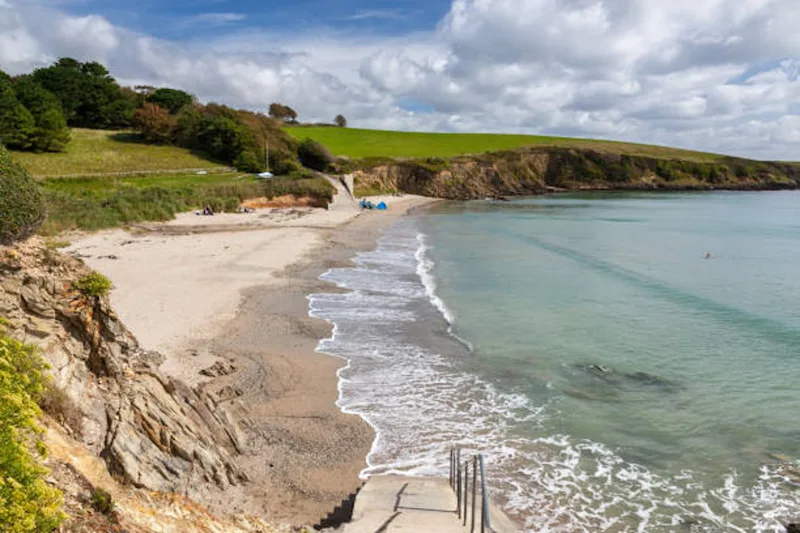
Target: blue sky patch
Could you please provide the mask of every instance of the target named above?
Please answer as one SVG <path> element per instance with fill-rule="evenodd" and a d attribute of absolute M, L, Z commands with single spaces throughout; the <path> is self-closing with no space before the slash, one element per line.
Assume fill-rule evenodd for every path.
<path fill-rule="evenodd" d="M 297 32 L 303 33 L 324 28 L 349 32 L 362 32 L 372 35 L 395 35 L 433 29 L 450 8 L 450 0 L 293 0 L 289 2 L 270 0 L 153 0 L 83 0 L 68 2 L 61 6 L 69 12 L 81 15 L 100 14 L 115 24 L 158 37 L 173 40 L 194 39 L 207 34 L 217 35 L 244 28 L 259 29 L 281 34 Z"/>

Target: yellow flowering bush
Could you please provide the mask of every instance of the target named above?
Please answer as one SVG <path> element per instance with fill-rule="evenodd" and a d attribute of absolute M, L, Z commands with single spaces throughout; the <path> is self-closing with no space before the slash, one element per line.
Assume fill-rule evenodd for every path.
<path fill-rule="evenodd" d="M 46 380 L 44 372 L 46 365 L 34 347 L 24 344 L 5 335 L 0 326 L 0 531 L 7 533 L 39 533 L 50 532 L 57 528 L 64 516 L 60 509 L 62 499 L 60 491 L 47 485 L 45 481 L 48 471 L 39 463 L 46 453 L 37 419 L 42 415 L 36 401 L 45 388 Z"/>

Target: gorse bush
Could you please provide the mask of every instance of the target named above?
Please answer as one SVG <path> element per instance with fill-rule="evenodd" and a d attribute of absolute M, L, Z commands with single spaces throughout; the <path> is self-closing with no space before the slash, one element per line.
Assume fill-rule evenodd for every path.
<path fill-rule="evenodd" d="M 107 295 L 113 287 L 112 282 L 105 276 L 97 272 L 92 272 L 74 282 L 73 286 L 86 296 L 90 297 L 99 298 Z"/>
<path fill-rule="evenodd" d="M 23 239 L 31 235 L 44 220 L 46 211 L 43 197 L 38 185 L 27 173 L 24 169 L 13 161 L 6 149 L 0 146 L 0 244 L 9 244 L 17 240 Z"/>
<path fill-rule="evenodd" d="M 60 509 L 62 497 L 59 491 L 48 486 L 45 480 L 49 472 L 39 463 L 45 452 L 40 436 L 42 432 L 37 420 L 41 414 L 36 402 L 43 392 L 46 382 L 44 373 L 46 366 L 34 347 L 15 341 L 0 330 L 0 531 L 7 533 L 41 533 L 52 532 L 65 519 Z"/>

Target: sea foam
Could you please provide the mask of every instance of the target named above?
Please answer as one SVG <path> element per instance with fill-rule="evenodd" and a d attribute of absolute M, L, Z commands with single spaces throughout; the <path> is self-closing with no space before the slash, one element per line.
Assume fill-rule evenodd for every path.
<path fill-rule="evenodd" d="M 412 221 L 407 220 L 388 231 L 375 251 L 357 255 L 355 268 L 332 269 L 322 276 L 349 292 L 334 294 L 316 294 L 309 297 L 310 314 L 334 324 L 333 336 L 320 342 L 317 350 L 346 359 L 348 364 L 339 371 L 339 406 L 345 412 L 360 415 L 377 433 L 362 476 L 389 474 L 418 475 L 447 475 L 447 452 L 453 444 L 484 453 L 492 498 L 529 531 L 545 532 L 602 531 L 636 532 L 701 531 L 781 532 L 780 520 L 800 508 L 800 492 L 786 490 L 788 477 L 779 465 L 765 466 L 755 484 L 746 484 L 732 471 L 720 484 L 688 470 L 668 477 L 622 458 L 618 451 L 599 443 L 547 431 L 545 421 L 560 417 L 557 402 L 536 405 L 528 395 L 504 389 L 466 369 L 464 363 L 474 356 L 462 343 L 441 341 L 436 331 L 451 331 L 457 318 L 438 294 L 430 245 Z"/>

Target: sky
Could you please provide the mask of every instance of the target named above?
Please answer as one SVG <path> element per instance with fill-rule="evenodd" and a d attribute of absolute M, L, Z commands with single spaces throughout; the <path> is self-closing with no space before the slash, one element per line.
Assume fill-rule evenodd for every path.
<path fill-rule="evenodd" d="M 103 62 L 122 84 L 179 87 L 202 100 L 263 111 L 274 101 L 296 108 L 302 121 L 330 121 L 341 112 L 352 127 L 429 131 L 528 133 L 612 139 L 666 145 L 756 158 L 800 161 L 800 0 L 280 0 L 0 0 L 0 68 L 11 74 L 24 73 L 65 56 Z"/>

